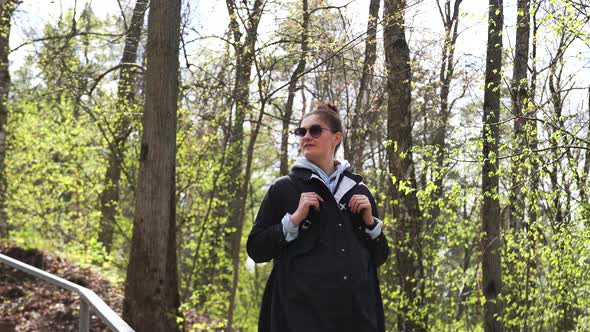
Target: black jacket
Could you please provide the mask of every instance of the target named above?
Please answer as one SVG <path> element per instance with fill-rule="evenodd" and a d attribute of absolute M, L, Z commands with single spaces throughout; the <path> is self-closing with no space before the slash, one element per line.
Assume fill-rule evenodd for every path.
<path fill-rule="evenodd" d="M 268 190 L 261 205 L 247 242 L 248 255 L 257 263 L 273 260 L 274 264 L 263 295 L 259 320 L 259 331 L 287 332 L 370 331 L 384 331 L 384 315 L 376 268 L 386 261 L 389 251 L 387 240 L 383 232 L 374 240 L 367 236 L 361 214 L 354 214 L 346 207 L 351 196 L 357 194 L 367 195 L 371 203 L 373 216 L 378 217 L 375 201 L 369 189 L 361 183 L 362 177 L 347 170 L 343 172 L 334 196 L 321 179 L 308 169 L 294 168 L 290 175 L 277 179 Z M 304 230 L 300 225 L 298 238 L 286 243 L 281 221 L 285 213 L 294 213 L 298 206 L 300 193 L 314 191 L 324 199 L 319 213 L 312 208 L 308 216 L 311 226 Z"/>

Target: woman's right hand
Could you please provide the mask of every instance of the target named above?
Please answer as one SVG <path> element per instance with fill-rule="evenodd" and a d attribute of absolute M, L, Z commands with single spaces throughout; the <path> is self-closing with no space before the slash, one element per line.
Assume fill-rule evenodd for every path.
<path fill-rule="evenodd" d="M 317 193 L 313 192 L 305 192 L 300 195 L 299 205 L 297 209 L 291 216 L 291 220 L 294 225 L 298 226 L 306 219 L 312 206 L 316 211 L 320 211 L 320 203 L 324 201 Z"/>

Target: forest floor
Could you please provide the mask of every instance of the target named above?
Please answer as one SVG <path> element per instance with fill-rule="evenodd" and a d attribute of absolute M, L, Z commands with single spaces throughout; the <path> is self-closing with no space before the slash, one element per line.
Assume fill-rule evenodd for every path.
<path fill-rule="evenodd" d="M 76 293 L 58 288 L 42 280 L 10 267 L 0 262 L 0 332 L 17 331 L 48 331 L 79 331 L 79 297 Z M 23 249 L 13 244 L 0 242 L 0 253 L 59 276 L 63 278 L 92 290 L 108 305 L 121 316 L 123 299 L 123 289 L 114 285 L 104 277 L 88 268 L 83 268 L 55 254 L 34 249 Z M 185 316 L 185 328 L 191 326 L 195 323 L 206 323 L 206 319 L 193 312 L 187 312 Z M 95 315 L 91 313 L 90 331 L 109 331 L 105 324 Z"/>

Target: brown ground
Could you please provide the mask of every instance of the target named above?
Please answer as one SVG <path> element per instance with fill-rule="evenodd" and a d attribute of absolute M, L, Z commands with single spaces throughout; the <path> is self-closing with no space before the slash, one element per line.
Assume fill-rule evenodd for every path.
<path fill-rule="evenodd" d="M 61 289 L 40 279 L 35 278 L 0 262 L 0 332 L 9 332 L 14 331 L 25 332 L 40 331 L 44 332 L 73 331 L 79 331 L 79 297 L 76 293 Z M 123 288 L 117 288 L 99 274 L 86 268 L 81 268 L 57 255 L 32 249 L 26 250 L 11 244 L 0 242 L 0 253 L 11 257 L 56 275 L 92 290 L 117 313 L 121 316 L 123 297 Z M 185 331 L 195 330 L 190 328 L 195 322 L 209 322 L 211 321 L 191 310 L 185 314 Z M 97 316 L 91 314 L 91 331 L 110 331 Z"/>
<path fill-rule="evenodd" d="M 79 297 L 76 293 L 58 288 L 44 281 L 12 268 L 0 262 L 0 323 L 0 332 L 12 330 L 8 326 L 12 325 L 16 331 L 78 331 L 79 317 Z M 27 250 L 8 244 L 0 244 L 0 252 L 6 255 L 93 290 L 102 299 L 118 313 L 121 314 L 123 296 L 121 290 L 116 288 L 98 274 L 88 269 L 81 268 L 56 255 L 46 253 L 33 249 Z M 96 316 L 91 314 L 91 331 L 109 331 L 103 323 Z M 5 329 L 1 326 L 3 322 Z"/>

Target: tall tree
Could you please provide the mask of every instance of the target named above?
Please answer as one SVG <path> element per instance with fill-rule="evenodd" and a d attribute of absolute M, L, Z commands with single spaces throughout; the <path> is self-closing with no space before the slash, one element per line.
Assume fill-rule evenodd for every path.
<path fill-rule="evenodd" d="M 562 31 L 559 35 L 559 41 L 554 55 L 550 61 L 547 84 L 550 92 L 550 100 L 553 112 L 550 118 L 554 124 L 550 130 L 551 159 L 546 166 L 551 185 L 551 212 L 554 216 L 550 224 L 553 230 L 554 234 L 558 236 L 556 241 L 557 253 L 564 261 L 568 259 L 567 254 L 569 250 L 565 234 L 571 232 L 572 220 L 570 210 L 571 190 L 564 175 L 565 171 L 562 157 L 567 156 L 568 165 L 574 176 L 579 178 L 577 162 L 573 162 L 568 140 L 564 132 L 566 127 L 563 119 L 567 94 L 567 80 L 564 76 L 564 68 L 565 54 L 574 37 L 567 31 Z M 557 304 L 558 314 L 556 328 L 561 331 L 570 331 L 575 330 L 577 318 L 576 306 L 570 294 L 569 287 L 575 287 L 576 280 L 572 275 L 573 271 L 561 263 L 554 266 L 556 283 L 558 286 L 556 291 L 559 295 Z M 581 201 L 585 203 L 585 184 L 579 183 L 580 197 Z"/>
<path fill-rule="evenodd" d="M 8 113 L 8 95 L 11 83 L 10 78 L 8 56 L 10 52 L 9 44 L 12 15 L 17 5 L 17 0 L 7 0 L 0 3 L 0 238 L 8 236 L 7 214 L 5 210 L 6 193 L 7 185 L 5 174 L 6 140 L 8 134 L 6 129 Z"/>
<path fill-rule="evenodd" d="M 404 304 L 398 317 L 398 331 L 425 331 L 426 327 L 422 317 L 416 309 L 420 308 L 419 283 L 422 277 L 421 249 L 420 245 L 421 217 L 415 190 L 407 189 L 416 187 L 412 149 L 411 88 L 411 74 L 409 49 L 405 35 L 405 25 L 403 13 L 406 7 L 406 0 L 384 0 L 384 43 L 387 72 L 387 90 L 388 94 L 387 111 L 388 115 L 387 127 L 389 170 L 392 181 L 390 188 L 390 199 L 393 203 L 393 216 L 396 220 L 395 231 L 392 235 L 396 256 L 398 285 L 402 293 Z"/>
<path fill-rule="evenodd" d="M 488 34 L 487 39 L 483 123 L 483 152 L 482 181 L 483 205 L 481 209 L 482 231 L 482 253 L 483 293 L 485 297 L 484 312 L 484 327 L 486 332 L 492 331 L 496 332 L 503 331 L 503 324 L 500 318 L 502 314 L 502 301 L 499 297 L 502 288 L 500 247 L 501 239 L 500 227 L 501 223 L 499 200 L 499 176 L 498 171 L 499 131 L 502 54 L 503 6 L 503 0 L 489 0 Z"/>
<path fill-rule="evenodd" d="M 529 126 L 531 131 L 530 140 L 528 143 L 529 150 L 534 151 L 538 149 L 538 134 L 537 121 L 535 120 L 536 112 L 536 107 L 532 107 L 526 114 L 529 121 Z M 530 48 L 531 46 L 531 58 L 536 59 L 537 55 L 538 35 L 539 25 L 537 22 L 537 16 L 541 2 L 537 2 L 536 5 L 532 11 L 532 38 Z M 540 166 L 538 158 L 533 158 L 531 162 L 531 180 L 529 186 L 529 190 L 534 196 L 536 198 L 539 191 L 539 183 L 540 179 L 538 170 Z M 529 89 L 528 89 L 530 101 L 534 103 L 536 96 L 537 79 L 538 75 L 537 65 L 537 61 L 532 61 L 531 66 L 531 73 Z M 528 211 L 529 218 L 526 227 L 530 227 L 536 224 L 538 217 L 538 213 L 536 204 L 529 204 Z"/>
<path fill-rule="evenodd" d="M 239 272 L 242 234 L 246 200 L 248 184 L 244 172 L 244 154 L 243 150 L 244 132 L 244 122 L 250 107 L 250 88 L 251 71 L 256 51 L 255 46 L 258 35 L 258 28 L 265 4 L 264 0 L 255 0 L 251 8 L 246 8 L 247 16 L 245 22 L 245 37 L 240 28 L 239 17 L 237 0 L 225 0 L 230 19 L 230 28 L 233 35 L 233 44 L 235 55 L 235 79 L 232 93 L 233 101 L 233 116 L 229 133 L 228 148 L 226 152 L 226 183 L 221 190 L 220 200 L 228 202 L 228 210 L 224 211 L 227 222 L 224 227 L 230 234 L 226 246 L 226 250 L 232 262 L 232 284 L 230 288 L 227 328 L 231 330 L 233 320 Z M 248 7 L 248 2 L 244 1 L 245 6 Z"/>
<path fill-rule="evenodd" d="M 101 211 L 102 215 L 99 241 L 103 243 L 107 251 L 110 251 L 113 239 L 114 226 L 115 226 L 119 200 L 119 185 L 125 152 L 124 146 L 131 131 L 132 109 L 136 104 L 135 87 L 136 69 L 130 65 L 134 64 L 137 60 L 137 52 L 143 26 L 145 13 L 150 0 L 137 0 L 133 12 L 131 20 L 125 39 L 123 54 L 120 64 L 121 68 L 117 92 L 117 113 L 113 130 L 113 136 L 110 142 L 107 158 L 108 162 L 104 179 L 104 188 L 100 195 Z"/>
<path fill-rule="evenodd" d="M 180 18 L 180 0 L 153 0 L 150 5 L 148 23 L 147 66 L 145 82 L 146 97 L 143 118 L 143 133 L 141 142 L 140 165 L 136 198 L 134 225 L 126 284 L 123 317 L 138 331 L 178 331 L 176 319 L 179 303 L 177 277 L 175 206 L 175 181 L 177 106 L 179 87 L 178 77 L 179 63 Z"/>
<path fill-rule="evenodd" d="M 450 86 L 455 70 L 455 52 L 458 35 L 458 29 L 460 13 L 460 6 L 463 0 L 456 0 L 452 5 L 450 0 L 446 0 L 442 8 L 437 0 L 438 7 L 443 23 L 445 34 L 441 57 L 441 65 L 439 73 L 439 82 L 440 86 L 439 97 L 439 104 L 440 112 L 436 122 L 432 142 L 435 147 L 436 168 L 434 181 L 436 189 L 434 193 L 433 201 L 434 205 L 431 213 L 432 220 L 436 220 L 440 214 L 440 206 L 436 202 L 443 197 L 443 185 L 444 175 L 443 168 L 445 164 L 445 159 L 447 155 L 447 129 L 454 101 L 449 102 Z"/>
<path fill-rule="evenodd" d="M 588 147 L 585 154 L 583 170 L 583 174 L 585 183 L 588 183 L 590 175 L 590 147 Z M 590 85 L 588 88 L 588 99 L 587 108 L 588 106 L 587 115 L 590 120 Z M 586 140 L 588 142 L 590 142 L 590 130 L 587 131 Z M 587 207 L 587 212 L 590 213 L 590 207 Z M 590 221 L 590 216 L 586 219 Z"/>
<path fill-rule="evenodd" d="M 365 159 L 363 156 L 364 148 L 366 144 L 367 132 L 367 124 L 369 123 L 366 118 L 369 113 L 369 101 L 370 89 L 373 77 L 375 64 L 377 56 L 377 46 L 376 35 L 378 23 L 378 17 L 380 6 L 380 0 L 371 0 L 369 4 L 369 13 L 367 27 L 367 36 L 365 40 L 365 48 L 363 65 L 361 77 L 352 118 L 352 125 L 350 129 L 350 142 L 344 145 L 349 147 L 346 158 L 350 161 L 352 168 L 357 172 L 362 172 L 362 164 Z"/>
<path fill-rule="evenodd" d="M 507 249 L 504 256 L 507 272 L 511 277 L 506 285 L 507 300 L 504 314 L 505 328 L 510 329 L 511 325 L 528 332 L 530 319 L 528 315 L 532 304 L 530 296 L 535 286 L 534 280 L 531 276 L 535 268 L 533 255 L 526 254 L 533 250 L 535 241 L 534 232 L 531 228 L 530 214 L 525 221 L 527 202 L 528 198 L 526 194 L 530 170 L 528 165 L 532 165 L 531 150 L 526 148 L 532 139 L 531 123 L 527 117 L 531 103 L 529 89 L 528 71 L 530 36 L 530 0 L 518 0 L 517 7 L 517 20 L 513 69 L 510 91 L 512 104 L 513 128 L 513 155 L 511 169 L 511 184 L 509 193 L 509 213 L 508 217 L 509 229 L 508 233 L 514 241 L 506 241 Z M 510 286 L 508 282 L 516 282 Z"/>
<path fill-rule="evenodd" d="M 514 141 L 515 147 L 514 151 L 519 151 L 523 144 L 526 144 L 526 134 L 524 127 L 526 119 L 523 115 L 527 105 L 529 96 L 528 89 L 528 82 L 527 78 L 530 37 L 530 0 L 518 0 L 517 7 L 517 23 L 515 43 L 515 48 L 513 72 L 511 84 L 511 89 L 512 109 L 514 120 Z M 517 157 L 514 161 L 512 171 L 512 184 L 510 192 L 511 197 L 510 202 L 510 224 L 511 228 L 516 230 L 521 229 L 524 217 L 525 206 L 522 187 L 521 183 L 528 173 L 526 169 L 520 169 L 526 160 L 521 157 Z"/>
<path fill-rule="evenodd" d="M 299 59 L 297 65 L 290 78 L 288 89 L 288 96 L 284 112 L 282 114 L 282 128 L 281 145 L 280 168 L 280 175 L 287 175 L 288 171 L 288 150 L 289 128 L 293 112 L 293 105 L 297 88 L 297 82 L 305 69 L 309 48 L 310 11 L 307 0 L 302 0 L 302 12 L 301 31 Z"/>

